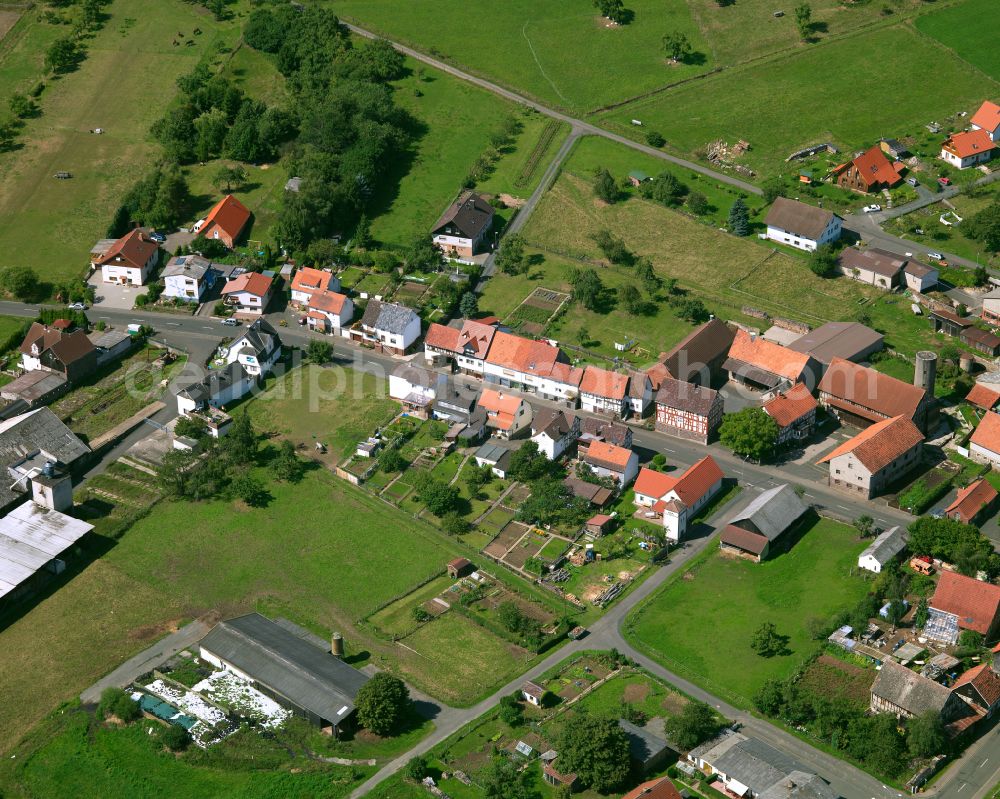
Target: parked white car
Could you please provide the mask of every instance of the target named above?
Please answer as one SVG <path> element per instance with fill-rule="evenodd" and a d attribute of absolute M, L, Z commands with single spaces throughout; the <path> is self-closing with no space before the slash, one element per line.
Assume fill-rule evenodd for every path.
<path fill-rule="evenodd" d="M 877 212 L 882 210 L 880 205 L 876 204 L 872 204 L 864 207 L 862 210 L 864 213 L 868 213 Z"/>

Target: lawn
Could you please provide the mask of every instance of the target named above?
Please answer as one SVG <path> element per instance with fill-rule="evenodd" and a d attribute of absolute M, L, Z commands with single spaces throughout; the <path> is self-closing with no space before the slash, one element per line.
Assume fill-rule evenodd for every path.
<path fill-rule="evenodd" d="M 180 757 L 168 752 L 147 730 L 160 730 L 160 723 L 142 720 L 124 728 L 93 723 L 90 714 L 74 707 L 49 719 L 17 752 L 17 759 L 5 759 L 0 772 L 0 781 L 15 794 L 43 799 L 69 796 L 119 796 L 187 799 L 192 796 L 232 797 L 263 796 L 340 799 L 374 770 L 321 764 L 302 755 L 293 758 L 252 731 L 244 740 L 245 752 L 232 739 L 205 753 L 193 748 Z"/>
<path fill-rule="evenodd" d="M 419 626 L 413 616 L 413 610 L 446 591 L 455 581 L 445 573 L 425 585 L 390 604 L 370 616 L 367 620 L 385 635 L 400 636 L 410 635 Z"/>
<path fill-rule="evenodd" d="M 317 442 L 325 444 L 336 460 L 351 454 L 359 443 L 371 435 L 375 429 L 388 423 L 399 411 L 399 405 L 385 396 L 385 385 L 372 374 L 341 368 L 323 368 L 313 365 L 293 370 L 277 380 L 249 406 L 249 412 L 259 427 L 287 438 L 297 445 L 303 444 L 312 452 Z"/>
<path fill-rule="evenodd" d="M 552 105 L 578 111 L 595 109 L 704 72 L 711 67 L 708 49 L 685 3 L 664 3 L 660 0 L 630 0 L 626 5 L 635 15 L 629 25 L 608 27 L 590 4 L 572 0 L 514 0 L 490 6 L 487 14 L 481 6 L 458 0 L 413 0 L 402 5 L 394 0 L 338 0 L 336 12 L 345 19 L 426 51 Z M 660 40 L 669 31 L 684 32 L 696 53 L 690 64 L 668 65 Z"/>
<path fill-rule="evenodd" d="M 786 7 L 784 17 L 774 17 L 776 7 L 771 0 L 743 0 L 724 6 L 713 0 L 688 0 L 688 4 L 705 37 L 709 41 L 714 59 L 723 63 L 738 63 L 788 49 L 801 49 L 816 46 L 802 43 L 792 12 Z M 846 4 L 841 0 L 811 0 L 812 20 L 821 30 L 817 31 L 820 41 L 871 24 L 881 16 L 884 8 L 891 9 L 893 21 L 924 7 L 924 0 L 891 0 L 891 2 Z M 752 30 L 752 37 L 746 34 Z"/>
<path fill-rule="evenodd" d="M 394 84 L 397 105 L 409 113 L 414 121 L 411 132 L 414 139 L 409 152 L 390 165 L 388 178 L 379 184 L 369 204 L 373 236 L 385 245 L 400 248 L 408 247 L 418 235 L 426 235 L 437 219 L 461 190 L 476 161 L 488 148 L 491 135 L 498 131 L 506 117 L 515 116 L 523 125 L 515 141 L 504 149 L 492 175 L 480 182 L 478 189 L 487 192 L 507 192 L 526 198 L 540 178 L 545 164 L 535 171 L 525 186 L 515 186 L 514 182 L 539 139 L 546 122 L 543 118 L 493 94 L 427 66 L 408 59 L 408 75 Z"/>
<path fill-rule="evenodd" d="M 103 236 L 124 192 L 147 171 L 160 150 L 147 135 L 150 125 L 163 112 L 176 92 L 175 78 L 191 70 L 198 60 L 235 39 L 237 25 L 233 22 L 218 23 L 200 6 L 174 0 L 139 5 L 131 0 L 116 0 L 102 10 L 110 16 L 103 28 L 87 44 L 87 58 L 77 71 L 48 81 L 40 100 L 41 116 L 28 120 L 19 140 L 23 147 L 0 155 L 0 171 L 5 179 L 0 185 L 0 247 L 8 262 L 34 267 L 44 279 L 56 282 L 82 275 L 88 251 Z M 40 21 L 41 8 L 27 12 L 0 48 L 0 95 L 7 97 L 14 89 L 27 90 L 43 77 L 40 63 L 47 44 L 66 30 Z M 172 47 L 177 30 L 189 33 L 197 26 L 204 32 L 190 46 Z M 71 171 L 71 181 L 53 180 L 54 171 Z M 100 126 L 106 131 L 101 137 L 88 132 Z"/>
<path fill-rule="evenodd" d="M 766 679 L 787 679 L 820 645 L 806 632 L 806 624 L 812 617 L 828 618 L 838 611 L 852 607 L 866 592 L 866 582 L 849 574 L 866 542 L 859 541 L 853 528 L 823 518 L 810 527 L 790 551 L 761 564 L 722 557 L 713 545 L 691 568 L 669 582 L 627 618 L 627 637 L 664 665 L 744 708 Z M 764 621 L 772 622 L 780 635 L 788 636 L 787 653 L 764 659 L 754 654 L 748 644 L 755 628 Z"/>
<path fill-rule="evenodd" d="M 392 657 L 402 674 L 420 686 L 434 686 L 434 696 L 449 704 L 466 706 L 483 697 L 527 668 L 535 658 L 531 653 L 505 641 L 456 612 L 449 611 L 422 627 L 397 645 Z"/>
<path fill-rule="evenodd" d="M 939 120 L 957 111 L 976 107 L 983 98 L 1000 94 L 1000 85 L 931 39 L 902 25 L 877 29 L 809 48 L 779 61 L 773 60 L 723 72 L 610 112 L 601 118 L 608 128 L 633 136 L 638 135 L 630 120 L 639 118 L 645 128 L 659 129 L 673 149 L 692 155 L 719 138 L 731 145 L 744 138 L 752 147 L 742 161 L 764 175 L 785 171 L 784 159 L 793 151 L 810 144 L 831 141 L 847 153 L 868 145 L 880 136 L 902 136 L 934 119 Z M 879 86 L 891 88 L 892 102 L 857 103 L 858 86 L 868 85 L 876 72 Z M 871 53 L 893 53 L 892 57 L 873 61 Z"/>
<path fill-rule="evenodd" d="M 995 79 L 1000 81 L 1000 49 L 995 45 L 1000 38 L 1000 18 L 993 0 L 964 0 L 964 2 L 920 16 L 916 21 L 917 29 L 957 52 L 959 56 Z M 985 93 L 983 97 L 993 97 L 994 93 Z"/>

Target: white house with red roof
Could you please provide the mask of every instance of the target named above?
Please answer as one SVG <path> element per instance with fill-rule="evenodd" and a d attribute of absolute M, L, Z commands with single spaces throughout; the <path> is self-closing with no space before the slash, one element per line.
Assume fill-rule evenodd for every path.
<path fill-rule="evenodd" d="M 307 306 L 311 297 L 316 293 L 325 292 L 340 293 L 340 280 L 328 270 L 322 270 L 309 267 L 302 267 L 297 270 L 293 276 L 290 288 L 290 299 L 293 307 L 302 308 Z"/>
<path fill-rule="evenodd" d="M 639 471 L 638 456 L 633 450 L 603 442 L 592 442 L 582 460 L 600 477 L 609 477 L 615 480 L 621 489 L 631 483 Z"/>
<path fill-rule="evenodd" d="M 981 130 L 987 133 L 992 141 L 996 142 L 1000 142 L 1000 106 L 990 101 L 984 101 L 978 110 L 976 111 L 971 120 L 971 128 L 974 130 Z"/>
<path fill-rule="evenodd" d="M 1000 468 L 1000 415 L 992 411 L 988 411 L 983 417 L 969 441 L 970 458 L 979 463 L 988 463 L 994 468 Z"/>
<path fill-rule="evenodd" d="M 533 340 L 496 330 L 484 362 L 484 378 L 487 383 L 497 384 L 502 387 L 537 394 L 545 399 L 564 402 L 568 407 L 576 407 L 583 369 L 571 366 L 566 357 L 559 348 L 547 342 Z"/>
<path fill-rule="evenodd" d="M 262 315 L 273 295 L 273 279 L 257 272 L 245 272 L 228 280 L 221 293 L 226 304 L 233 306 L 238 315 Z"/>
<path fill-rule="evenodd" d="M 94 247 L 91 260 L 92 268 L 101 270 L 103 282 L 124 285 L 140 286 L 145 284 L 150 272 L 157 264 L 159 257 L 159 245 L 148 238 L 141 229 L 135 228 L 123 237 L 116 240 L 104 240 Z"/>
<path fill-rule="evenodd" d="M 521 397 L 493 389 L 485 388 L 480 394 L 477 405 L 486 411 L 487 415 L 486 425 L 500 438 L 511 438 L 530 426 L 532 419 L 532 409 Z"/>
<path fill-rule="evenodd" d="M 465 320 L 460 328 L 431 323 L 424 338 L 424 349 L 425 357 L 429 364 L 436 365 L 453 360 L 462 373 L 483 376 L 485 360 L 496 331 L 496 325 L 477 320 Z"/>
<path fill-rule="evenodd" d="M 351 298 L 344 294 L 332 291 L 322 290 L 311 294 L 306 304 L 307 311 L 306 318 L 307 324 L 310 329 L 338 336 L 346 335 L 345 330 L 353 318 L 354 308 Z"/>
<path fill-rule="evenodd" d="M 685 536 L 690 521 L 705 504 L 720 490 L 724 477 L 723 472 L 711 456 L 706 456 L 677 477 L 643 467 L 636 478 L 634 503 L 639 509 L 636 515 L 649 519 L 662 521 L 668 540 L 677 543 Z"/>
<path fill-rule="evenodd" d="M 207 239 L 218 240 L 228 248 L 233 249 L 237 241 L 250 219 L 252 212 L 233 195 L 227 195 L 212 208 L 204 219 L 197 222 L 194 227 L 194 232 Z"/>
<path fill-rule="evenodd" d="M 589 365 L 584 370 L 580 384 L 580 403 L 583 410 L 595 413 L 603 413 L 623 417 L 630 408 L 628 393 L 629 376 Z"/>
<path fill-rule="evenodd" d="M 869 499 L 882 493 L 886 487 L 920 464 L 923 435 L 910 419 L 901 415 L 873 424 L 836 448 L 819 460 L 818 464 L 829 463 L 829 484 L 840 490 L 860 495 Z"/>
<path fill-rule="evenodd" d="M 942 143 L 940 158 L 951 165 L 959 169 L 964 169 L 972 167 L 990 160 L 997 146 L 987 131 L 980 129 L 952 134 Z"/>

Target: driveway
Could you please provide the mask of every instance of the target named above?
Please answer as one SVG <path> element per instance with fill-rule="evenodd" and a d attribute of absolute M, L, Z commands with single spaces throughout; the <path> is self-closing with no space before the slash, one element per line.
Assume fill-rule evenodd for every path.
<path fill-rule="evenodd" d="M 99 272 L 95 272 L 88 281 L 88 285 L 92 286 L 95 290 L 94 312 L 98 312 L 103 308 L 122 310 L 131 310 L 134 306 L 135 297 L 146 292 L 147 288 L 139 286 L 124 286 L 116 284 L 105 283 L 101 280 Z"/>

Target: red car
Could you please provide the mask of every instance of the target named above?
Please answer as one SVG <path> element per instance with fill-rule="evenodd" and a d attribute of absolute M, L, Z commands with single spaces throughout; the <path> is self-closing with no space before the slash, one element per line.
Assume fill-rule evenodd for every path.
<path fill-rule="evenodd" d="M 947 177 L 940 177 L 937 182 L 943 186 L 947 186 L 951 185 L 951 180 Z"/>

